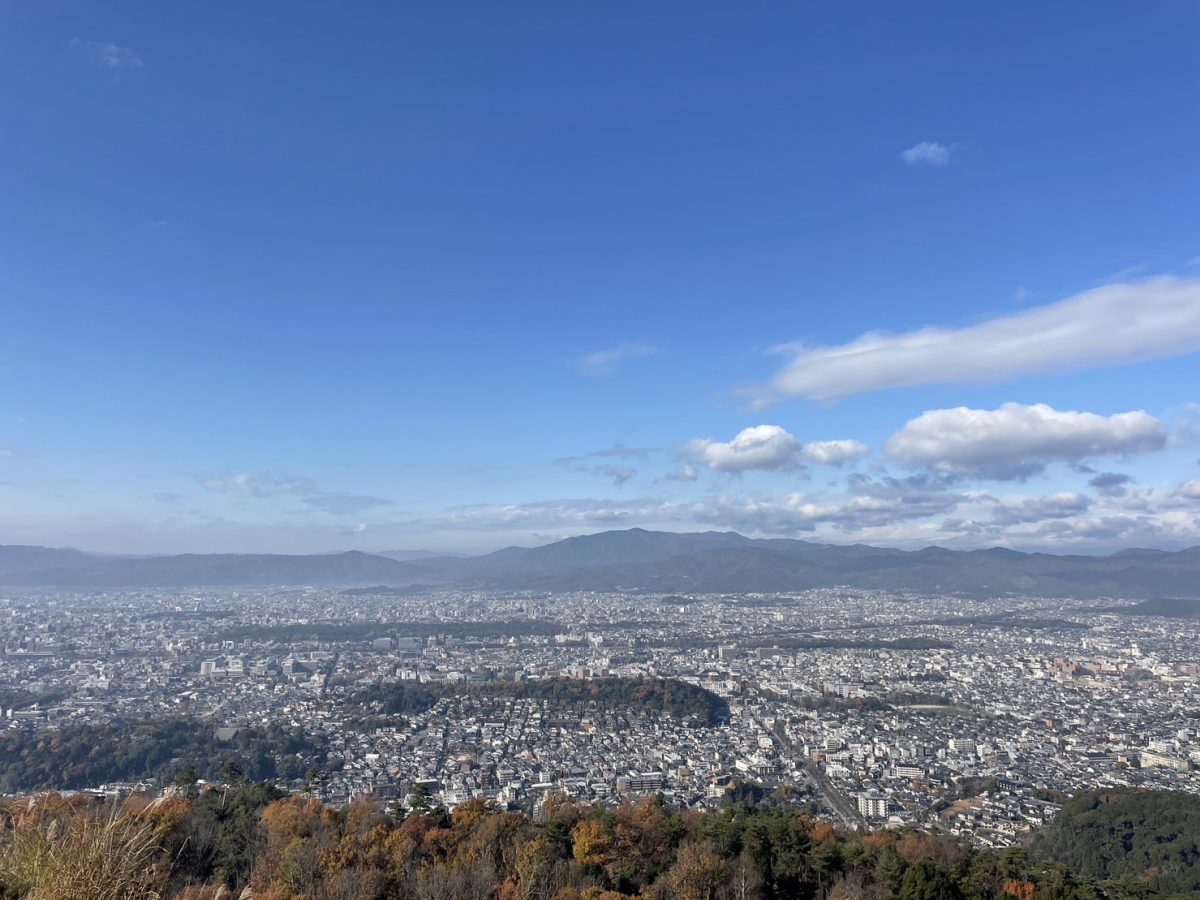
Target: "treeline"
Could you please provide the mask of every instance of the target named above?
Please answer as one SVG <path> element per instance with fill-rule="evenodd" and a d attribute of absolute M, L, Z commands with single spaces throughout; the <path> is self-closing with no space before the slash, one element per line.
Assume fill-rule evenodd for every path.
<path fill-rule="evenodd" d="M 455 685 L 403 682 L 376 685 L 359 692 L 352 702 L 369 713 L 392 715 L 418 714 L 431 708 L 439 699 L 452 696 L 504 697 L 549 701 L 570 704 L 593 703 L 608 709 L 637 709 L 665 713 L 681 720 L 690 718 L 710 726 L 728 721 L 729 709 L 726 701 L 705 688 L 675 679 L 603 677 L 587 679 L 558 678 L 523 681 L 496 681 L 473 685 Z"/>
<path fill-rule="evenodd" d="M 0 688 L 0 710 L 21 709 L 36 705 L 46 706 L 56 703 L 69 696 L 70 691 L 61 689 L 34 693 L 21 688 Z"/>
<path fill-rule="evenodd" d="M 274 723 L 264 727 L 243 728 L 229 741 L 219 740 L 213 723 L 193 718 L 174 718 L 143 722 L 96 725 L 71 725 L 55 731 L 9 732 L 0 735 L 0 793 L 16 793 L 50 789 L 77 790 L 115 782 L 134 782 L 152 778 L 166 780 L 187 768 L 200 779 L 215 780 L 231 760 L 250 781 L 287 781 L 300 779 L 325 756 L 323 746 L 302 731 Z"/>
<path fill-rule="evenodd" d="M 1021 848 L 998 853 L 974 851 L 950 839 L 914 833 L 845 834 L 800 812 L 742 807 L 707 814 L 675 811 L 651 797 L 615 808 L 582 806 L 551 798 L 536 822 L 476 800 L 449 812 L 437 809 L 402 817 L 362 799 L 339 811 L 298 795 L 282 797 L 270 787 L 244 786 L 125 807 L 119 814 L 51 796 L 38 804 L 13 800 L 0 818 L 0 889 L 6 897 L 168 897 L 209 900 L 246 890 L 256 900 L 616 900 L 635 897 L 669 900 L 845 900 L 864 898 L 912 900 L 1113 900 L 1135 896 L 1121 887 L 1087 883 L 1056 862 L 1034 861 Z M 104 872 L 104 893 L 89 887 L 95 871 Z"/>
<path fill-rule="evenodd" d="M 1033 846 L 1036 851 L 1060 859 L 1076 871 L 1093 878 L 1135 883 L 1163 895 L 1200 896 L 1200 796 L 1170 791 L 1087 792 L 1069 800 L 1054 821 L 1036 834 Z"/>

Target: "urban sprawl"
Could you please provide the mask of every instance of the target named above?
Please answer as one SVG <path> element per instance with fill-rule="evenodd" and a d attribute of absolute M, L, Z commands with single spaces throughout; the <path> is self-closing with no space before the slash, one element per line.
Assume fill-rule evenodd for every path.
<path fill-rule="evenodd" d="M 0 674 L 6 698 L 0 734 L 185 716 L 201 719 L 221 741 L 271 723 L 301 730 L 323 749 L 300 761 L 307 775 L 279 785 L 338 805 L 368 794 L 390 803 L 455 806 L 475 797 L 536 813 L 549 795 L 613 805 L 650 792 L 679 807 L 716 808 L 739 796 L 802 803 L 845 828 L 913 827 L 958 834 L 984 846 L 1007 846 L 1054 815 L 1064 798 L 1082 789 L 1138 785 L 1200 792 L 1200 623 L 1112 612 L 1122 604 L 1036 598 L 975 599 L 829 590 L 782 595 L 512 594 L 278 588 L 75 593 L 43 591 L 0 592 L 5 639 Z M 656 703 L 609 702 L 605 693 L 515 690 L 548 682 L 609 683 L 614 679 L 652 679 L 695 686 L 713 694 L 721 716 L 681 715 Z M 364 708 L 362 697 L 385 697 L 410 686 L 427 700 L 409 711 Z M 163 780 L 90 786 L 96 792 L 173 789 Z"/>

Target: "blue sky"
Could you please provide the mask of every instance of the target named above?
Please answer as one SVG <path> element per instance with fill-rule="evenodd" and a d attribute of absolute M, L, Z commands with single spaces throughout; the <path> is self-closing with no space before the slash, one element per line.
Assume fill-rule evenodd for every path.
<path fill-rule="evenodd" d="M 1194 3 L 1012 3 L 986 12 L 973 4 L 395 4 L 6 3 L 0 33 L 0 542 L 69 545 L 108 552 L 369 550 L 414 547 L 476 551 L 614 527 L 713 528 L 820 540 L 1105 552 L 1126 545 L 1200 545 L 1200 116 L 1200 12 Z"/>

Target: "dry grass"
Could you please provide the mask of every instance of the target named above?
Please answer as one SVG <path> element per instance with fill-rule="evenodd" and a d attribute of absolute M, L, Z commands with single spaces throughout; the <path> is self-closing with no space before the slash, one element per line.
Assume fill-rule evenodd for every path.
<path fill-rule="evenodd" d="M 159 829 L 155 822 L 115 803 L 100 809 L 61 809 L 53 812 L 46 808 L 31 807 L 22 815 L 14 816 L 11 826 L 0 837 L 0 884 L 8 894 L 31 900 L 147 900 L 159 897 L 167 872 L 162 864 Z"/>

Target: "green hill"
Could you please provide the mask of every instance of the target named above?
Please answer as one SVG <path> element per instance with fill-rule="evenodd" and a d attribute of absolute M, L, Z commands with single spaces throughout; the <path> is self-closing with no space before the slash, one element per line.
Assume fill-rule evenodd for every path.
<path fill-rule="evenodd" d="M 1200 897 L 1200 796 L 1170 791 L 1129 791 L 1112 793 L 1093 792 L 1077 796 L 1067 803 L 1052 823 L 1035 834 L 1032 849 L 1034 855 L 1056 859 L 1081 877 L 1147 887 L 1161 896 Z"/>

